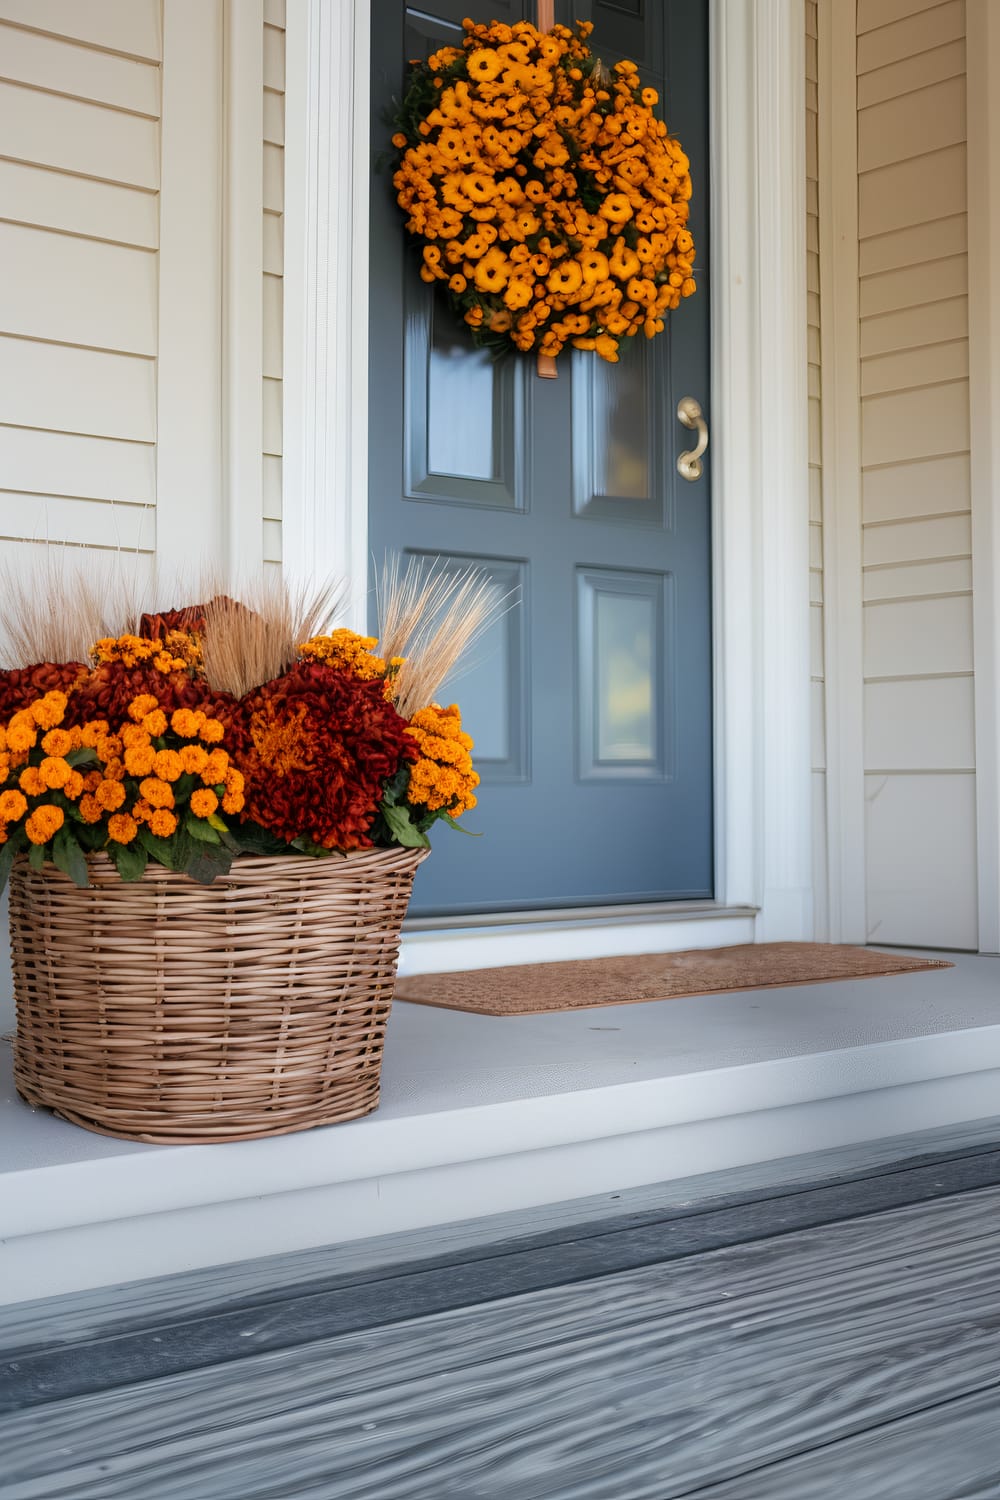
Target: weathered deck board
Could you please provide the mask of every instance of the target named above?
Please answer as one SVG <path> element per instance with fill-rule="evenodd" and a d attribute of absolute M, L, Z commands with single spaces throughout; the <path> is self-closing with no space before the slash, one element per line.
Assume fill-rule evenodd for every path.
<path fill-rule="evenodd" d="M 33 1408 L 0 1420 L 1 1500 L 289 1500 L 313 1495 L 362 1500 L 664 1500 L 713 1487 L 719 1499 L 842 1497 L 845 1471 L 825 1490 L 820 1455 L 802 1490 L 760 1488 L 762 1465 L 777 1476 L 819 1444 L 827 1455 L 872 1431 L 993 1386 L 1000 1412 L 1000 1188 L 984 1190 L 422 1318 Z M 903 1442 L 896 1475 L 909 1474 L 908 1500 L 954 1500 L 990 1490 L 927 1489 Z M 247 1339 L 266 1318 L 283 1316 L 281 1303 L 247 1318 Z"/>

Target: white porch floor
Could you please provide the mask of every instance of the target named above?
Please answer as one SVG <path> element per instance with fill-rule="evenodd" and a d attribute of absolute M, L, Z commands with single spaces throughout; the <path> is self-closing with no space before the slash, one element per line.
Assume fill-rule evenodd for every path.
<path fill-rule="evenodd" d="M 952 970 L 499 1020 L 399 1003 L 391 1018 L 379 1112 L 361 1121 L 264 1141 L 206 1147 L 146 1147 L 104 1138 L 27 1108 L 13 1093 L 9 1044 L 0 1045 L 0 1302 L 11 1302 L 497 1213 L 976 1119 L 1000 1113 L 1000 958 L 940 953 L 954 962 Z"/>

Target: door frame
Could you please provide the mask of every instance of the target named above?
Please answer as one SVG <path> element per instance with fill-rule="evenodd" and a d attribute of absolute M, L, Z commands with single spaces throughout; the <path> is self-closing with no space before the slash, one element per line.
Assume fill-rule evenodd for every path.
<path fill-rule="evenodd" d="M 702 945 L 727 911 L 740 914 L 731 941 L 746 940 L 749 915 L 755 940 L 805 940 L 813 935 L 805 222 L 805 7 L 782 0 L 711 0 L 710 64 L 713 530 L 716 902 L 689 925 L 640 908 L 597 926 L 581 911 L 595 952 L 622 953 L 641 937 L 644 949 Z M 365 627 L 367 574 L 370 0 L 330 6 L 327 0 L 286 0 L 286 62 L 283 557 L 288 574 L 300 580 L 335 572 L 351 580 L 353 627 Z M 454 935 L 433 933 L 433 966 L 475 965 L 467 923 Z M 497 919 L 482 919 L 484 962 L 499 962 Z M 548 957 L 557 951 L 573 913 L 554 913 Z M 524 962 L 523 932 L 507 927 Z"/>

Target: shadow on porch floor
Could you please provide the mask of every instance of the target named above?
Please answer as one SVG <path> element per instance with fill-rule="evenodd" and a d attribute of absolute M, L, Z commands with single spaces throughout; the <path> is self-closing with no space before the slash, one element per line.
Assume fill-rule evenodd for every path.
<path fill-rule="evenodd" d="M 3 1044 L 0 1083 L 0 1302 L 11 1302 L 438 1225 L 661 1182 L 995 1115 L 1000 1093 L 1000 959 L 952 953 L 955 968 L 882 978 L 498 1020 L 400 1003 L 390 1022 L 380 1111 L 365 1120 L 270 1140 L 211 1147 L 146 1147 L 93 1135 L 26 1107 L 13 1093 L 8 1045 Z"/>

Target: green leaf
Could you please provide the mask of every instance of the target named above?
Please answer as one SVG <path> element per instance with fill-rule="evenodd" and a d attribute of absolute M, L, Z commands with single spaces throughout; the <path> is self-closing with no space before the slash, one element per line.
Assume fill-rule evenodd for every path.
<path fill-rule="evenodd" d="M 273 855 L 288 852 L 288 845 L 274 835 L 271 831 L 248 819 L 232 830 L 232 835 L 240 851 L 248 854 Z"/>
<path fill-rule="evenodd" d="M 31 843 L 28 853 L 30 867 L 36 871 L 41 871 L 44 865 L 46 853 L 46 846 Z"/>
<path fill-rule="evenodd" d="M 341 855 L 342 851 L 333 850 L 317 844 L 303 835 L 292 841 L 291 848 L 308 856 L 319 858 L 329 857 L 336 853 Z"/>
<path fill-rule="evenodd" d="M 18 850 L 13 839 L 9 839 L 4 845 L 0 846 L 0 893 L 6 885 L 11 867 Z"/>
<path fill-rule="evenodd" d="M 446 812 L 441 812 L 439 815 L 440 819 L 453 829 L 468 836 L 477 838 L 483 836 L 482 832 L 477 832 L 461 825 L 456 819 Z"/>
<path fill-rule="evenodd" d="M 107 847 L 106 852 L 115 865 L 122 880 L 128 883 L 132 883 L 141 879 L 148 862 L 147 850 L 138 844 L 126 845 L 111 843 Z"/>
<path fill-rule="evenodd" d="M 220 846 L 208 848 L 203 845 L 192 854 L 185 867 L 185 873 L 192 879 L 201 884 L 209 885 L 220 875 L 228 874 L 232 864 L 232 854 Z"/>
<path fill-rule="evenodd" d="M 169 869 L 175 869 L 175 848 L 171 840 L 162 838 L 153 834 L 148 827 L 144 826 L 140 828 L 138 836 L 141 844 L 151 858 Z"/>
<path fill-rule="evenodd" d="M 185 828 L 192 838 L 203 843 L 216 845 L 220 843 L 219 836 L 214 827 L 210 826 L 207 820 L 199 818 L 189 812 L 185 820 Z"/>
<path fill-rule="evenodd" d="M 70 878 L 78 887 L 85 888 L 90 884 L 86 860 L 78 842 L 65 824 L 56 834 L 53 841 L 52 858 L 56 867 Z"/>
<path fill-rule="evenodd" d="M 221 833 L 228 833 L 228 826 L 218 813 L 213 812 L 207 819 L 208 823 L 217 831 Z"/>
<path fill-rule="evenodd" d="M 73 768 L 97 764 L 97 752 L 93 747 L 83 746 L 70 752 L 64 757 Z"/>
<path fill-rule="evenodd" d="M 420 831 L 413 823 L 408 808 L 383 804 L 381 810 L 386 823 L 394 839 L 401 845 L 408 848 L 430 848 L 430 842 L 425 834 Z"/>

